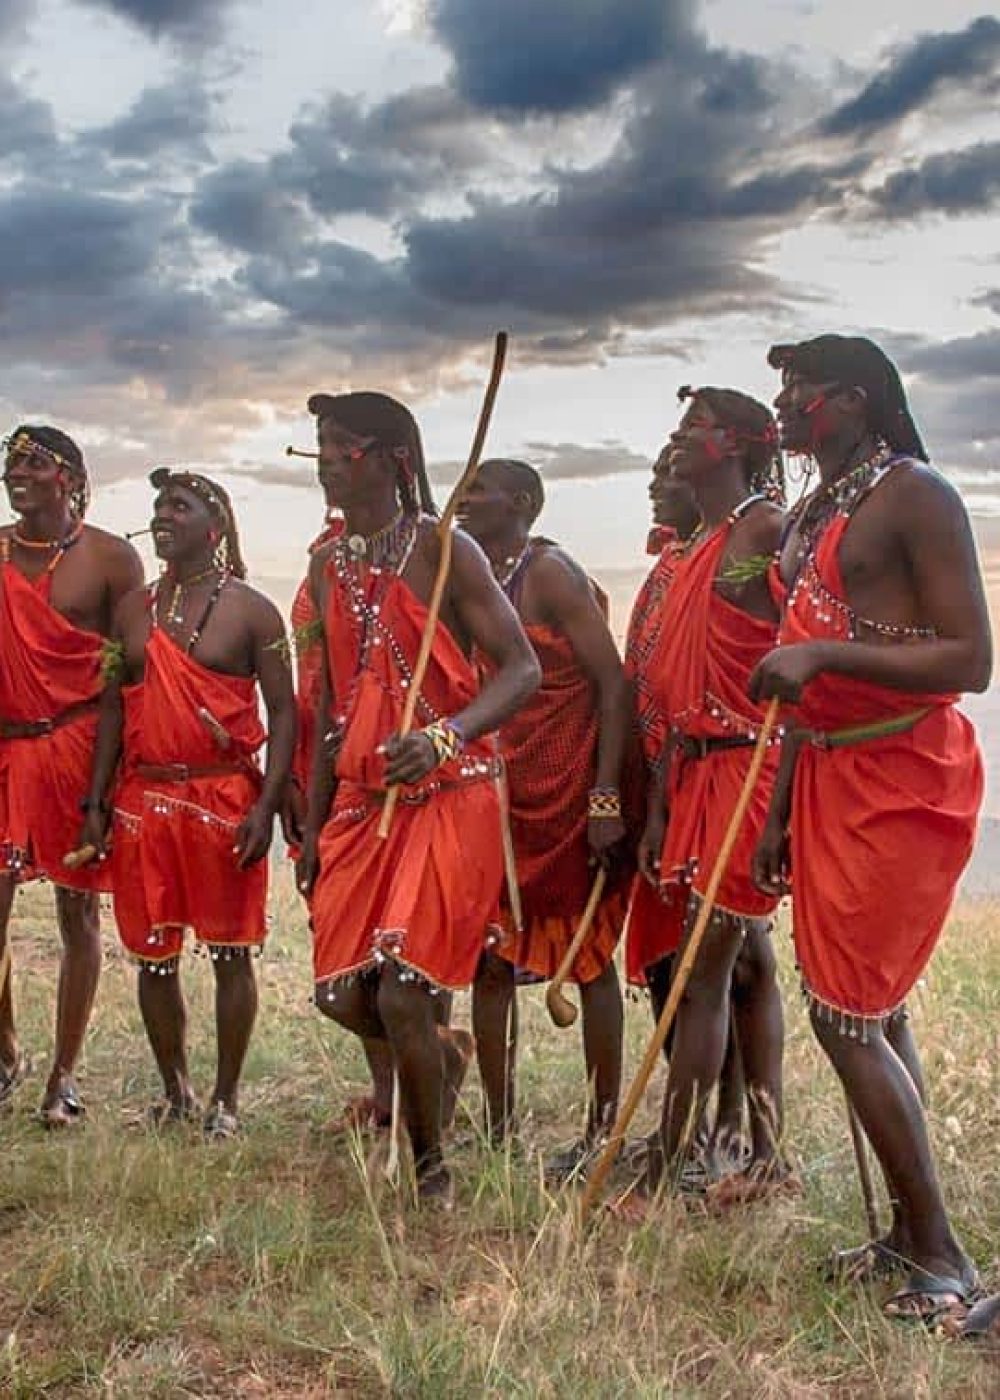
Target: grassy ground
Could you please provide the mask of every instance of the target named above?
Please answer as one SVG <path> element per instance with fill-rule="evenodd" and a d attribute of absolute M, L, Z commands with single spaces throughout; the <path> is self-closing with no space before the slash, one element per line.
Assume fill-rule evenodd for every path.
<path fill-rule="evenodd" d="M 718 1223 L 669 1204 L 639 1231 L 609 1219 L 583 1241 L 566 1204 L 543 1191 L 535 1152 L 512 1162 L 472 1144 L 454 1152 L 460 1199 L 452 1217 L 417 1217 L 349 1149 L 326 1142 L 316 1127 L 362 1081 L 358 1054 L 309 1006 L 306 929 L 287 882 L 279 891 L 269 957 L 261 964 L 262 1012 L 246 1075 L 244 1136 L 236 1143 L 209 1146 L 187 1131 L 156 1138 L 131 1125 L 156 1088 L 134 1001 L 133 975 L 109 937 L 99 1006 L 80 1081 L 91 1108 L 84 1131 L 48 1139 L 31 1119 L 41 1086 L 37 1072 L 0 1126 L 0 1394 L 15 1396 L 452 1396 L 985 1397 L 1000 1394 L 1000 1363 L 882 1320 L 878 1292 L 824 1286 L 819 1267 L 830 1248 L 862 1239 L 863 1221 L 840 1096 L 809 1035 L 782 946 L 788 996 L 787 1097 L 790 1141 L 806 1183 L 805 1196 Z M 954 918 L 929 986 L 917 999 L 915 1020 L 933 1095 L 933 1130 L 946 1190 L 963 1238 L 993 1284 L 1000 1285 L 1000 954 L 994 907 L 969 905 Z M 573 1137 L 583 1113 L 577 1034 L 552 1029 L 537 991 L 525 996 L 522 1091 L 533 1148 Z M 54 960 L 49 891 L 23 891 L 16 913 L 16 989 L 23 1040 L 43 1062 L 48 1049 Z M 192 958 L 187 967 L 194 1058 L 200 1085 L 211 1085 L 211 968 Z M 647 1030 L 646 1008 L 632 1005 L 627 1029 L 633 1065 Z M 479 1109 L 474 1083 L 464 1096 L 468 1123 Z"/>

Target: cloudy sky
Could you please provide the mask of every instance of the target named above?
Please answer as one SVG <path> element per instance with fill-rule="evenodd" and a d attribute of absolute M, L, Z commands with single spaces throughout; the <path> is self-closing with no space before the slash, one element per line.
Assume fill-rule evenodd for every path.
<path fill-rule="evenodd" d="M 636 563 L 647 519 L 642 472 L 675 421 L 677 384 L 714 381 L 774 394 L 763 356 L 769 342 L 834 329 L 872 334 L 896 354 L 936 461 L 962 484 L 974 510 L 1000 512 L 1000 21 L 972 0 L 555 0 L 0 0 L 0 419 L 55 421 L 80 437 L 99 485 L 94 519 L 120 529 L 142 524 L 149 508 L 144 476 L 153 463 L 192 463 L 222 473 L 239 498 L 251 566 L 284 595 L 321 511 L 309 471 L 284 459 L 285 443 L 311 444 L 304 399 L 314 388 L 383 387 L 410 399 L 442 481 L 467 449 L 493 331 L 512 331 L 512 357 L 489 446 L 534 459 L 552 484 L 545 526 L 600 570 Z"/>

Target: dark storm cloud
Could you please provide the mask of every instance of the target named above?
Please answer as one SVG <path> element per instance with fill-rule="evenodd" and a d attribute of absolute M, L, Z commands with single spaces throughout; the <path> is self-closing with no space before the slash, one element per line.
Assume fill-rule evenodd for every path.
<path fill-rule="evenodd" d="M 947 89 L 964 92 L 970 89 L 996 97 L 1000 44 L 1000 20 L 985 14 L 960 31 L 924 34 L 897 49 L 879 73 L 866 84 L 858 94 L 837 108 L 821 122 L 821 130 L 829 136 L 857 136 L 869 138 L 924 106 Z"/>
<path fill-rule="evenodd" d="M 305 224 L 302 207 L 295 195 L 283 189 L 273 177 L 268 162 L 237 161 L 216 170 L 201 182 L 191 205 L 189 217 L 195 228 L 212 235 L 229 248 L 245 253 L 284 257 L 302 246 Z"/>
<path fill-rule="evenodd" d="M 904 363 L 908 371 L 938 382 L 967 381 L 977 379 L 1000 381 L 1000 329 L 990 329 L 977 334 L 944 342 L 925 344 L 906 355 Z M 994 417 L 1000 424 L 1000 405 L 994 411 Z"/>
<path fill-rule="evenodd" d="M 885 217 L 892 219 L 911 219 L 927 213 L 959 214 L 986 210 L 1000 201 L 1000 142 L 980 144 L 961 150 L 935 154 L 914 165 L 894 172 L 869 195 L 871 202 Z"/>
<path fill-rule="evenodd" d="M 432 29 L 454 58 L 456 87 L 473 104 L 487 108 L 560 112 L 589 107 L 604 101 L 614 88 L 661 57 L 670 44 L 688 36 L 693 5 L 687 0 L 540 0 L 432 0 L 429 12 Z"/>
<path fill-rule="evenodd" d="M 32 166 L 44 161 L 56 147 L 58 139 L 51 109 L 47 103 L 29 96 L 8 75 L 0 73 L 0 164 L 11 166 Z"/>
<path fill-rule="evenodd" d="M 213 99 L 198 77 L 185 73 L 174 82 L 144 89 L 129 109 L 115 121 L 86 133 L 80 144 L 117 160 L 146 161 L 175 160 L 205 162 L 212 159 L 208 139 L 214 128 Z"/>
<path fill-rule="evenodd" d="M 217 32 L 224 11 L 231 6 L 233 0 L 76 0 L 76 3 L 94 9 L 105 10 L 133 23 L 154 38 L 171 37 L 186 40 L 195 40 L 213 37 Z"/>
<path fill-rule="evenodd" d="M 69 292 L 76 298 L 99 294 L 150 269 L 162 223 L 154 207 L 82 192 L 28 187 L 6 195 L 0 206 L 0 296 L 12 297 L 19 294 Z M 53 303 L 49 313 L 54 333 L 59 325 L 59 308 Z"/>

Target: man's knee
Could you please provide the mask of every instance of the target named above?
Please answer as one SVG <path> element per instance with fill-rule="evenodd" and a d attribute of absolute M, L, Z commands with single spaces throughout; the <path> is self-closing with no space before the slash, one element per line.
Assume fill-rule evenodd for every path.
<path fill-rule="evenodd" d="M 57 918 L 62 938 L 66 946 L 100 948 L 99 898 L 94 892 L 73 890 L 64 887 L 56 887 Z"/>
<path fill-rule="evenodd" d="M 338 983 L 328 981 L 314 983 L 314 1000 L 317 1007 L 324 1015 L 346 1029 L 359 1036 L 376 1037 L 382 1034 L 381 1028 L 373 1023 L 373 1018 L 368 1005 L 368 999 L 360 982 Z"/>
<path fill-rule="evenodd" d="M 378 1016 L 390 1038 L 416 1033 L 433 1033 L 436 1025 L 433 1007 L 437 997 L 424 983 L 402 969 L 389 965 L 383 968 L 379 980 L 377 999 Z"/>
<path fill-rule="evenodd" d="M 775 981 L 777 973 L 777 965 L 771 938 L 766 924 L 753 924 L 747 934 L 740 948 L 733 970 L 733 992 L 742 999 L 746 999 Z"/>
<path fill-rule="evenodd" d="M 493 952 L 484 952 L 481 956 L 477 967 L 474 986 L 476 993 L 500 997 L 509 997 L 515 992 L 515 970 L 511 964 Z"/>

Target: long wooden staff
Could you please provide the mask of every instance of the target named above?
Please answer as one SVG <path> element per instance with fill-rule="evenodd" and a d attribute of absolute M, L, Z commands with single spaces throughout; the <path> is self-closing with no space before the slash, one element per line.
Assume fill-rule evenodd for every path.
<path fill-rule="evenodd" d="M 597 872 L 582 916 L 567 951 L 546 992 L 546 1006 L 550 1016 L 557 1027 L 566 1028 L 576 1022 L 578 1012 L 575 1004 L 566 997 L 562 990 L 584 941 L 588 935 L 603 893 L 607 875 L 606 869 L 602 865 Z"/>
<path fill-rule="evenodd" d="M 724 836 L 692 931 L 671 982 L 668 998 L 608 1141 L 588 1178 L 581 1200 L 581 1220 L 585 1222 L 603 1187 L 633 1116 L 642 1098 L 674 1020 L 676 1012 L 695 964 L 700 946 L 712 915 L 715 900 L 748 806 L 754 791 L 778 714 L 779 700 L 776 696 L 769 703 L 744 783 Z"/>
<path fill-rule="evenodd" d="M 440 544 L 440 555 L 418 654 L 407 694 L 399 731 L 400 738 L 406 736 L 412 728 L 418 696 L 428 667 L 451 561 L 452 547 L 452 527 L 458 508 L 478 470 L 480 458 L 502 374 L 506 355 L 508 337 L 506 332 L 497 332 L 491 372 L 467 464 L 447 502 L 437 528 Z M 398 784 L 388 789 L 378 829 L 379 838 L 388 838 L 399 794 Z"/>
<path fill-rule="evenodd" d="M 11 931 L 8 927 L 6 940 L 3 953 L 0 957 L 0 1002 L 3 999 L 11 969 Z"/>

